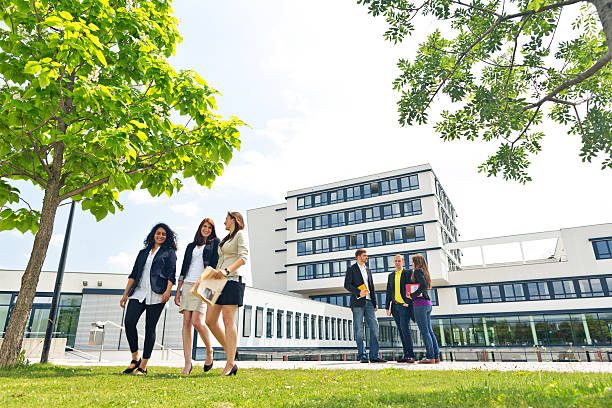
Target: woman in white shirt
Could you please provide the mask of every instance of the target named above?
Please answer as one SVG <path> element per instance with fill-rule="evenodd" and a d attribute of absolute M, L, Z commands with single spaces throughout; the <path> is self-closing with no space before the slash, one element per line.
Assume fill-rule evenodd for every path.
<path fill-rule="evenodd" d="M 203 321 L 206 305 L 200 298 L 192 294 L 191 290 L 206 267 L 216 268 L 218 260 L 218 250 L 219 240 L 216 235 L 214 223 L 211 219 L 205 218 L 200 224 L 196 232 L 193 242 L 187 245 L 184 256 L 175 297 L 175 303 L 179 308 L 179 312 L 183 314 L 183 321 L 182 334 L 185 363 L 183 374 L 189 374 L 192 369 L 192 358 L 193 328 L 197 331 L 206 346 L 206 360 L 204 364 L 204 372 L 209 371 L 213 365 L 213 351 L 208 330 Z"/>
<path fill-rule="evenodd" d="M 218 267 L 213 276 L 218 279 L 227 279 L 227 283 L 221 293 L 215 305 L 208 307 L 206 315 L 206 323 L 215 337 L 224 348 L 227 358 L 226 367 L 222 370 L 222 375 L 236 375 L 238 368 L 234 362 L 237 344 L 237 330 L 235 322 L 235 317 L 238 307 L 243 306 L 243 300 L 245 285 L 242 281 L 241 267 L 246 264 L 249 250 L 247 236 L 244 230 L 245 225 L 241 214 L 237 212 L 228 212 L 224 224 L 229 233 L 220 243 L 218 251 L 219 255 Z M 218 322 L 220 314 L 222 316 L 225 332 L 220 327 Z"/>
<path fill-rule="evenodd" d="M 126 335 L 132 355 L 132 361 L 123 373 L 147 374 L 146 367 L 155 343 L 156 326 L 165 304 L 170 299 L 171 289 L 175 282 L 176 266 L 176 235 L 166 224 L 160 223 L 154 226 L 144 241 L 145 248 L 140 251 L 137 257 L 132 271 L 128 278 L 128 282 L 120 303 L 122 309 L 127 305 L 124 321 Z M 145 337 L 142 359 L 139 359 L 138 346 L 138 335 L 136 326 L 140 317 L 146 310 Z"/>

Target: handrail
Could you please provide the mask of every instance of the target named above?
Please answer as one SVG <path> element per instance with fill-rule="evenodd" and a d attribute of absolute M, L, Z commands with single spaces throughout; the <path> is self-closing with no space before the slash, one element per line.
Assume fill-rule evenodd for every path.
<path fill-rule="evenodd" d="M 185 357 L 183 355 L 170 348 L 165 346 L 159 342 L 155 342 L 154 345 L 160 347 L 162 351 L 162 358 L 165 351 L 166 355 L 166 361 L 168 358 L 168 353 L 172 352 L 172 353 L 177 355 L 181 357 Z M 125 330 L 125 327 L 121 325 L 111 321 L 97 321 L 95 324 L 99 327 L 103 328 L 108 324 L 109 324 L 121 330 Z M 101 361 L 101 356 L 103 344 L 101 346 L 99 361 Z M 138 337 L 144 340 L 145 336 L 140 334 L 139 334 Z"/>
<path fill-rule="evenodd" d="M 96 359 L 96 356 L 82 351 L 68 346 L 66 346 L 66 349 L 70 349 L 68 350 L 74 352 L 77 354 L 79 353 L 91 358 Z"/>

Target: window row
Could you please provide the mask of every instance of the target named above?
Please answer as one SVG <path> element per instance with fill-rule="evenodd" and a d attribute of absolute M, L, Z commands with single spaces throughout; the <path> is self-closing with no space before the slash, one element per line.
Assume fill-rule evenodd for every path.
<path fill-rule="evenodd" d="M 297 255 L 300 256 L 323 253 L 333 252 L 352 249 L 365 248 L 421 241 L 425 240 L 424 225 L 409 226 L 366 232 L 341 235 L 302 241 L 297 241 Z"/>
<path fill-rule="evenodd" d="M 298 266 L 298 280 L 302 280 L 319 279 L 337 277 L 344 277 L 348 268 L 356 261 L 354 260 L 343 260 L 324 262 Z M 368 265 L 372 273 L 392 272 L 395 271 L 394 260 L 394 255 L 372 256 L 368 258 Z M 412 267 L 412 257 L 417 254 L 424 256 L 426 260 L 428 255 L 424 252 L 413 252 L 415 253 L 403 254 L 405 263 L 404 267 L 410 271 Z"/>
<path fill-rule="evenodd" d="M 438 203 L 440 217 L 440 221 L 450 233 L 450 238 L 448 238 L 449 242 L 453 242 L 457 241 L 458 237 L 458 231 L 455 226 L 455 222 L 447 214 L 442 208 L 442 204 Z"/>
<path fill-rule="evenodd" d="M 580 298 L 612 296 L 612 277 L 576 279 L 520 283 L 511 283 L 495 285 L 483 285 L 457 288 L 457 298 L 459 304 L 468 304 L 525 301 Z"/>
<path fill-rule="evenodd" d="M 597 240 L 592 241 L 592 243 L 595 254 L 596 259 L 612 259 L 612 239 L 603 239 Z"/>
<path fill-rule="evenodd" d="M 351 294 L 347 293 L 342 294 L 322 295 L 313 296 L 309 297 L 313 300 L 345 307 L 350 307 L 350 298 Z M 386 290 L 377 290 L 376 295 L 377 306 L 381 309 L 385 307 L 386 297 Z M 432 305 L 434 306 L 438 306 L 438 300 L 437 291 L 435 288 L 428 291 Z"/>
<path fill-rule="evenodd" d="M 352 210 L 298 219 L 297 226 L 297 231 L 302 232 L 344 226 L 388 219 L 418 215 L 422 214 L 421 199 L 410 200 L 410 201 L 388 204 L 366 208 Z"/>
<path fill-rule="evenodd" d="M 367 183 L 363 184 L 320 193 L 307 195 L 298 197 L 297 206 L 298 210 L 333 204 L 341 202 L 350 201 L 405 191 L 415 190 L 419 188 L 419 181 L 417 175 L 410 175 L 388 180 Z"/>
<path fill-rule="evenodd" d="M 451 216 L 454 221 L 455 213 L 454 208 L 448 197 L 445 192 L 438 180 L 436 179 L 435 181 L 436 193 L 439 199 L 443 206 Z"/>
<path fill-rule="evenodd" d="M 353 321 L 346 319 L 289 311 L 269 309 L 265 309 L 265 316 L 263 307 L 255 307 L 254 324 L 254 331 L 252 330 L 253 320 L 253 306 L 245 305 L 243 311 L 242 337 L 251 337 L 254 333 L 255 337 L 260 338 L 264 336 L 264 329 L 266 338 L 306 339 L 353 341 Z"/>

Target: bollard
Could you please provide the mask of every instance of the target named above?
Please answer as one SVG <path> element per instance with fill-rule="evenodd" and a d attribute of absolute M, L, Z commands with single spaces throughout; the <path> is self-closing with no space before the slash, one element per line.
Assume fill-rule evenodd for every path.
<path fill-rule="evenodd" d="M 488 361 L 488 358 L 486 350 L 483 350 L 483 361 L 486 362 Z"/>
<path fill-rule="evenodd" d="M 598 358 L 600 362 L 603 362 L 603 357 L 601 351 L 602 350 L 598 350 L 597 352 Z"/>
<path fill-rule="evenodd" d="M 286 355 L 283 356 L 283 361 L 288 361 L 288 356 Z"/>
<path fill-rule="evenodd" d="M 346 353 L 343 353 L 343 361 L 347 361 Z"/>
<path fill-rule="evenodd" d="M 317 361 L 321 361 L 322 359 L 321 360 L 321 355 L 319 354 L 317 358 Z"/>
<path fill-rule="evenodd" d="M 395 356 L 395 352 L 393 350 L 392 355 L 392 361 L 395 361 L 396 360 Z"/>
<path fill-rule="evenodd" d="M 542 362 L 543 361 L 542 359 L 541 350 L 539 349 L 537 349 L 536 354 L 537 352 L 537 356 L 538 362 Z"/>

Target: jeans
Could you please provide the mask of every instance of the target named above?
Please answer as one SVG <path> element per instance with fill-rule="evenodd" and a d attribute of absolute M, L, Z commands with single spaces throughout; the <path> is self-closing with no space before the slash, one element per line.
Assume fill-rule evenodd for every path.
<path fill-rule="evenodd" d="M 414 359 L 416 358 L 414 353 L 410 327 L 410 308 L 401 305 L 401 304 L 393 302 L 391 309 L 391 313 L 395 321 L 399 333 L 403 348 L 404 358 L 409 358 Z"/>
<path fill-rule="evenodd" d="M 154 346 L 156 335 L 156 326 L 163 310 L 165 304 L 161 303 L 149 305 L 142 303 L 135 299 L 130 299 L 128 302 L 124 321 L 126 336 L 132 353 L 138 352 L 138 335 L 136 326 L 141 315 L 146 309 L 145 332 L 145 336 L 142 359 L 149 359 L 151 355 Z"/>
<path fill-rule="evenodd" d="M 424 305 L 422 306 L 414 306 L 415 319 L 424 342 L 426 350 L 426 359 L 439 359 L 439 349 L 437 341 L 431 325 L 431 317 L 432 305 Z"/>
<path fill-rule="evenodd" d="M 375 315 L 375 310 L 371 301 L 367 299 L 365 307 L 355 307 L 351 308 L 353 316 L 354 328 L 354 336 L 357 344 L 358 354 L 358 359 L 367 359 L 364 332 L 364 319 L 370 331 L 370 336 L 369 359 L 379 358 L 379 342 L 378 344 L 379 327 L 377 319 Z"/>

